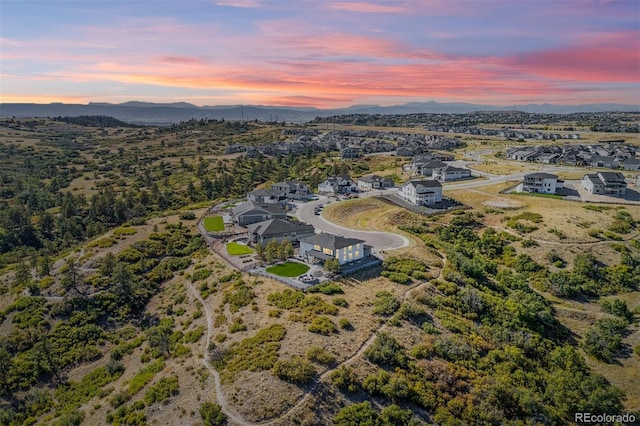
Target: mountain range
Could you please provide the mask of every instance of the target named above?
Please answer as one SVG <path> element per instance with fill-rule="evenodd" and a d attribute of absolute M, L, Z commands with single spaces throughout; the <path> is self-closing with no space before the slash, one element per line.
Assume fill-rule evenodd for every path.
<path fill-rule="evenodd" d="M 133 101 L 118 104 L 106 103 L 72 104 L 58 103 L 43 104 L 27 103 L 0 103 L 0 116 L 31 117 L 45 117 L 95 115 L 107 115 L 129 123 L 156 125 L 164 125 L 194 119 L 211 119 L 272 121 L 300 123 L 306 122 L 318 117 L 326 117 L 349 114 L 381 114 L 379 115 L 426 113 L 465 113 L 479 111 L 499 111 L 514 110 L 531 113 L 547 113 L 562 114 L 582 112 L 586 113 L 611 111 L 630 112 L 640 111 L 640 105 L 612 104 L 561 105 L 545 104 L 534 104 L 499 106 L 464 103 L 414 102 L 396 106 L 358 105 L 335 109 L 320 109 L 309 107 L 291 107 L 248 105 L 214 106 L 197 106 L 186 102 L 168 103 L 155 103 Z"/>

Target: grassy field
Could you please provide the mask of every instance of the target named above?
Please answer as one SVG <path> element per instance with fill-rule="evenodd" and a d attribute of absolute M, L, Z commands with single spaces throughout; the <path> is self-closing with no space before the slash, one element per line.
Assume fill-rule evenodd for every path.
<path fill-rule="evenodd" d="M 309 266 L 296 262 L 285 262 L 268 268 L 267 267 L 266 271 L 275 275 L 286 277 L 295 277 L 301 275 L 305 273 L 309 270 Z"/>
<path fill-rule="evenodd" d="M 209 217 L 205 217 L 203 222 L 205 229 L 209 232 L 216 232 L 224 230 L 224 224 L 222 216 L 211 216 Z"/>
<path fill-rule="evenodd" d="M 229 242 L 226 246 L 226 250 L 230 255 L 235 256 L 249 254 L 253 253 L 254 251 L 252 248 L 244 244 L 240 244 L 235 242 Z"/>

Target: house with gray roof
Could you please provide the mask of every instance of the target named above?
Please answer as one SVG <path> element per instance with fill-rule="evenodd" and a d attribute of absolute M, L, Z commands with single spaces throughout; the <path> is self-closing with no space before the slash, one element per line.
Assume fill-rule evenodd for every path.
<path fill-rule="evenodd" d="M 613 195 L 623 195 L 626 193 L 627 183 L 623 174 L 615 172 L 602 172 L 595 174 L 585 174 L 581 182 L 582 187 L 590 193 L 592 194 Z"/>
<path fill-rule="evenodd" d="M 357 191 L 357 186 L 355 182 L 347 175 L 336 175 L 328 178 L 317 186 L 320 193 L 331 194 L 342 194 L 349 193 Z"/>
<path fill-rule="evenodd" d="M 638 159 L 634 157 L 631 157 L 624 160 L 622 168 L 625 170 L 630 171 L 640 171 L 640 159 Z"/>
<path fill-rule="evenodd" d="M 451 181 L 471 178 L 471 170 L 466 168 L 460 168 L 449 165 L 439 168 L 435 168 L 432 175 L 435 180 L 442 182 L 446 182 Z"/>
<path fill-rule="evenodd" d="M 259 204 L 252 201 L 248 201 L 233 208 L 232 211 L 234 217 L 239 226 L 246 226 L 254 223 L 276 218 L 286 220 L 286 210 L 278 204 Z"/>
<path fill-rule="evenodd" d="M 442 202 L 442 186 L 440 182 L 433 180 L 413 180 L 406 183 L 399 189 L 398 194 L 400 197 L 417 206 L 428 205 Z"/>
<path fill-rule="evenodd" d="M 388 178 L 379 176 L 374 174 L 375 175 L 369 175 L 358 178 L 358 189 L 362 191 L 367 191 L 380 189 L 391 188 L 394 186 L 393 180 Z"/>
<path fill-rule="evenodd" d="M 279 242 L 287 240 L 293 243 L 303 239 L 314 235 L 315 231 L 314 226 L 299 222 L 293 222 L 275 218 L 251 224 L 247 226 L 247 231 L 249 240 L 254 243 L 260 243 L 265 245 L 271 241 L 275 241 Z"/>
<path fill-rule="evenodd" d="M 248 200 L 254 202 L 258 204 L 270 204 L 277 203 L 281 202 L 284 198 L 282 192 L 271 189 L 257 189 L 248 193 L 247 196 Z"/>
<path fill-rule="evenodd" d="M 366 257 L 370 256 L 371 247 L 365 245 L 363 240 L 345 237 L 327 233 L 321 233 L 300 240 L 299 255 L 307 261 L 315 263 L 322 263 L 327 260 L 335 257 L 342 265 L 362 259 Z"/>

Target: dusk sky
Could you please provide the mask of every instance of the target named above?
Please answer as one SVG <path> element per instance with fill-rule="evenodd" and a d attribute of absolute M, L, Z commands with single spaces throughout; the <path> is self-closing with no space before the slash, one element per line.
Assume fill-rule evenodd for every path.
<path fill-rule="evenodd" d="M 547 102 L 557 104 L 616 103 L 640 105 L 640 0 L 400 0 L 396 1 L 226 0 L 189 1 L 165 0 L 42 0 L 0 0 L 0 102 L 74 103 L 143 101 L 158 102 L 187 102 L 200 105 L 260 104 L 328 108 L 362 104 L 396 105 L 415 101 L 464 102 L 503 105 Z"/>

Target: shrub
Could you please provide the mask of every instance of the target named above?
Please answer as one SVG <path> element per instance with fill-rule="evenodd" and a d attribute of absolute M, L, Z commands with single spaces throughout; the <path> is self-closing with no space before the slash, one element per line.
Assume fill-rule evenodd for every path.
<path fill-rule="evenodd" d="M 313 347 L 308 348 L 306 352 L 306 356 L 309 361 L 320 363 L 318 364 L 329 365 L 335 363 L 336 359 L 334 355 L 330 352 L 320 347 L 316 346 L 311 346 Z"/>
<path fill-rule="evenodd" d="M 384 332 L 380 332 L 370 347 L 364 352 L 364 356 L 370 361 L 379 365 L 398 366 L 403 367 L 406 363 L 407 359 L 403 349 L 392 336 Z"/>
<path fill-rule="evenodd" d="M 342 390 L 346 390 L 350 392 L 356 392 L 358 389 L 358 382 L 357 377 L 355 373 L 351 367 L 343 365 L 341 365 L 330 373 L 329 378 L 332 384 Z"/>
<path fill-rule="evenodd" d="M 341 318 L 338 324 L 341 329 L 351 329 L 352 327 L 351 323 L 350 322 L 347 318 Z"/>
<path fill-rule="evenodd" d="M 346 299 L 339 297 L 334 299 L 333 298 L 332 304 L 333 302 L 333 305 L 341 307 L 348 307 L 349 305 Z"/>
<path fill-rule="evenodd" d="M 399 308 L 401 304 L 392 294 L 386 291 L 383 291 L 376 293 L 376 299 L 374 303 L 373 313 L 377 315 L 387 316 L 391 315 L 396 312 Z"/>
<path fill-rule="evenodd" d="M 596 322 L 586 333 L 583 341 L 581 345 L 588 354 L 602 361 L 611 362 L 622 347 L 622 334 L 625 332 L 627 324 L 625 320 L 618 318 L 607 318 Z"/>
<path fill-rule="evenodd" d="M 331 334 L 337 331 L 337 327 L 329 317 L 325 316 L 320 316 L 315 318 L 314 318 L 308 328 L 309 331 L 315 333 L 327 335 Z"/>
<path fill-rule="evenodd" d="M 243 323 L 242 318 L 236 318 L 231 325 L 230 324 L 229 331 L 230 333 L 234 333 L 238 332 L 245 331 L 247 330 L 247 326 Z"/>
<path fill-rule="evenodd" d="M 196 215 L 192 212 L 184 212 L 180 214 L 179 218 L 182 220 L 194 220 L 196 219 Z"/>
<path fill-rule="evenodd" d="M 335 426 L 340 426 L 367 425 L 376 426 L 380 424 L 380 419 L 378 414 L 369 401 L 366 401 L 361 403 L 348 405 L 340 410 L 334 418 L 333 422 Z"/>
<path fill-rule="evenodd" d="M 621 318 L 625 320 L 629 323 L 633 321 L 633 314 L 628 308 L 627 303 L 619 299 L 616 299 L 612 301 L 604 300 L 601 302 L 601 306 L 604 311 Z"/>
<path fill-rule="evenodd" d="M 164 402 L 172 396 L 179 394 L 179 383 L 177 377 L 163 377 L 146 392 L 144 396 L 144 403 L 148 406 L 158 402 Z"/>
<path fill-rule="evenodd" d="M 193 283 L 203 280 L 207 278 L 211 275 L 212 271 L 208 269 L 199 269 L 197 270 L 193 273 L 191 278 Z"/>
<path fill-rule="evenodd" d="M 223 426 L 227 424 L 227 418 L 219 405 L 209 402 L 205 402 L 200 405 L 199 412 L 203 422 L 203 426 Z"/>
<path fill-rule="evenodd" d="M 328 295 L 336 294 L 340 294 L 344 293 L 344 292 L 338 283 L 334 282 L 329 282 L 314 286 L 308 289 L 308 292 L 315 293 L 319 292 Z"/>
<path fill-rule="evenodd" d="M 277 377 L 288 382 L 298 384 L 304 384 L 310 381 L 315 376 L 315 370 L 312 364 L 304 358 L 298 356 L 294 356 L 290 360 L 284 361 L 276 361 L 272 369 L 272 373 Z"/>

